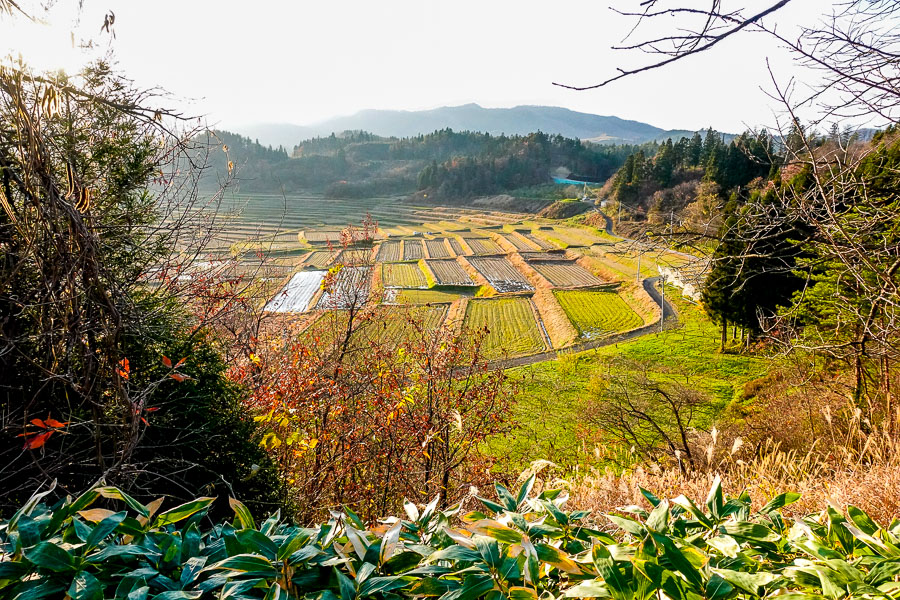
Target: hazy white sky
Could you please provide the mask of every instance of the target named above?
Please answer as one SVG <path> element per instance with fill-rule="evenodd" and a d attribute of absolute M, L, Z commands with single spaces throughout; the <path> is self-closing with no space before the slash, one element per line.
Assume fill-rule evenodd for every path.
<path fill-rule="evenodd" d="M 71 49 L 70 30 L 80 39 L 92 38 L 111 48 L 122 71 L 142 85 L 159 85 L 187 103 L 187 112 L 206 115 L 211 123 L 227 125 L 261 122 L 309 123 L 366 108 L 417 109 L 474 102 L 490 107 L 540 104 L 643 121 L 665 128 L 699 129 L 710 125 L 721 130 L 739 131 L 746 125 L 770 125 L 776 105 L 763 91 L 771 88 L 765 61 L 767 54 L 779 79 L 787 80 L 796 70 L 785 53 L 764 36 L 750 34 L 725 42 L 715 51 L 593 91 L 577 92 L 554 87 L 552 81 L 587 85 L 640 58 L 609 50 L 623 39 L 630 21 L 616 16 L 607 5 L 636 6 L 638 0 L 582 1 L 488 0 L 381 0 L 258 1 L 158 0 L 150 3 L 131 0 L 86 0 L 76 23 L 75 0 L 58 0 L 42 26 L 0 18 L 0 53 L 21 53 L 26 60 L 40 66 L 73 68 L 83 57 Z M 795 0 L 776 17 L 779 27 L 786 29 L 817 15 L 831 3 L 821 0 Z M 105 11 L 116 12 L 115 39 L 98 35 Z M 734 4 L 759 5 L 758 0 L 748 0 Z"/>

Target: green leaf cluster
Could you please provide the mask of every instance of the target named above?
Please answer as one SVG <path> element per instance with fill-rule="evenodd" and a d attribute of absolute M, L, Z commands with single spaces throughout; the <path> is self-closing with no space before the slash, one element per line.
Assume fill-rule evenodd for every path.
<path fill-rule="evenodd" d="M 7 521 L 0 523 L 0 598 L 31 599 L 66 596 L 73 599 L 126 598 L 130 600 L 216 598 L 342 600 L 424 598 L 447 600 L 531 600 L 555 598 L 671 599 L 784 598 L 897 598 L 900 592 L 900 520 L 883 527 L 854 506 L 845 515 L 834 509 L 791 521 L 781 511 L 800 494 L 782 493 L 754 512 L 747 494 L 726 498 L 717 479 L 703 506 L 683 496 L 666 502 L 643 490 L 651 510 L 633 506 L 605 516 L 610 531 L 595 528 L 586 510 L 565 511 L 566 493 L 555 489 L 532 495 L 533 476 L 516 492 L 496 484 L 496 499 L 478 498 L 484 509 L 459 516 L 457 507 L 440 511 L 437 500 L 423 507 L 405 503 L 405 518 L 390 518 L 368 527 L 352 510 L 332 511 L 329 520 L 309 528 L 286 523 L 277 512 L 259 525 L 244 505 L 232 498 L 233 522 L 205 526 L 212 498 L 201 498 L 161 512 L 161 501 L 144 505 L 117 489 L 105 486 L 48 507 L 38 494 Z M 123 505 L 119 511 L 90 507 L 99 501 Z"/>

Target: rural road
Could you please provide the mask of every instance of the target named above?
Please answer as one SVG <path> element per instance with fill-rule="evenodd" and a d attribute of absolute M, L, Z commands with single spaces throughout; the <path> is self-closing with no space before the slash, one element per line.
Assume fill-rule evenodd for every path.
<path fill-rule="evenodd" d="M 577 344 L 558 350 L 553 350 L 537 354 L 496 361 L 491 363 L 491 367 L 499 367 L 504 369 L 529 365 L 556 359 L 562 354 L 567 354 L 580 352 L 610 345 L 634 339 L 641 336 L 660 331 L 660 323 L 658 320 L 639 328 L 617 334 L 607 338 Z M 654 302 L 662 307 L 665 317 L 663 327 L 670 326 L 678 323 L 678 316 L 674 308 L 669 302 L 664 300 L 654 285 L 661 279 L 661 275 L 643 279 L 642 283 L 645 290 Z M 606 230 L 608 234 L 615 235 L 612 231 L 612 221 L 607 215 L 600 213 L 606 220 Z M 626 241 L 634 241 L 627 238 L 621 238 Z"/>

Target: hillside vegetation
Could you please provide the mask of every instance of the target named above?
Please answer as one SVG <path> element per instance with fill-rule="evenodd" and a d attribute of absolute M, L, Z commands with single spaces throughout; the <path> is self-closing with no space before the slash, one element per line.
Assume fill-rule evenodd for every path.
<path fill-rule="evenodd" d="M 238 189 L 243 192 L 267 192 L 319 190 L 332 197 L 351 198 L 417 193 L 418 201 L 452 201 L 512 191 L 519 191 L 551 182 L 551 173 L 560 167 L 593 181 L 602 181 L 614 173 L 638 147 L 633 145 L 594 145 L 558 135 L 552 136 L 540 133 L 511 136 L 443 129 L 428 134 L 404 138 L 388 138 L 357 131 L 300 141 L 291 149 L 267 147 L 236 134 L 218 130 L 195 140 L 205 148 L 212 146 L 209 170 L 202 181 L 209 187 L 228 175 L 231 164 Z M 648 154 L 654 154 L 657 143 L 640 146 Z M 554 194 L 552 190 L 540 190 L 542 194 Z"/>

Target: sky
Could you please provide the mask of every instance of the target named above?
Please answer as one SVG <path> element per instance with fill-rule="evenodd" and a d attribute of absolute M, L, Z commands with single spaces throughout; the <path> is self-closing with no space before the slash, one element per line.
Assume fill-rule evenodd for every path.
<path fill-rule="evenodd" d="M 774 126 L 779 106 L 766 94 L 773 89 L 766 63 L 767 56 L 778 81 L 784 83 L 802 71 L 769 37 L 750 33 L 724 42 L 713 51 L 594 90 L 578 92 L 555 87 L 551 83 L 592 84 L 614 72 L 617 66 L 631 66 L 647 58 L 609 49 L 623 41 L 633 21 L 616 15 L 607 5 L 636 6 L 637 0 L 584 1 L 482 0 L 433 1 L 429 0 L 318 0 L 236 2 L 229 0 L 155 0 L 151 3 L 128 0 L 85 0 L 79 12 L 75 0 L 56 0 L 49 11 L 36 10 L 45 23 L 33 24 L 0 16 L 0 54 L 19 54 L 34 67 L 73 70 L 88 57 L 111 52 L 118 68 L 140 86 L 160 86 L 171 94 L 164 104 L 206 119 L 211 125 L 237 127 L 242 124 L 280 122 L 306 124 L 368 108 L 414 110 L 474 102 L 489 108 L 528 104 L 560 106 L 579 111 L 637 120 L 668 129 L 699 129 L 709 126 L 734 133 L 750 126 Z M 829 4 L 821 0 L 795 0 L 770 20 L 785 32 L 819 14 Z M 99 32 L 106 11 L 115 12 L 115 38 Z M 93 39 L 97 47 L 89 52 L 72 50 L 72 33 L 76 39 Z"/>

